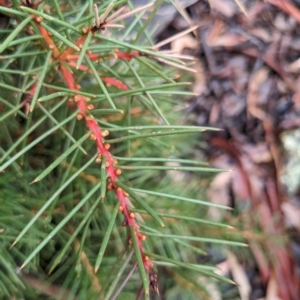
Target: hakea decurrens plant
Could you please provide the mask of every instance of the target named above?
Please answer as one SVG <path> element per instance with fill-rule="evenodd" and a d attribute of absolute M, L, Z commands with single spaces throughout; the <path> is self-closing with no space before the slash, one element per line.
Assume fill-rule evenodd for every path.
<path fill-rule="evenodd" d="M 94 104 L 90 103 L 90 99 L 84 96 L 80 93 L 81 87 L 77 82 L 72 71 L 74 68 L 78 70 L 95 74 L 92 64 L 85 65 L 81 62 L 83 57 L 80 53 L 86 40 L 92 38 L 93 35 L 99 31 L 103 31 L 109 28 L 122 28 L 124 25 L 115 24 L 119 21 L 138 12 L 149 8 L 153 3 L 137 9 L 133 11 L 123 14 L 124 7 L 109 15 L 114 7 L 113 3 L 109 5 L 107 9 L 101 17 L 98 16 L 97 6 L 94 5 L 95 21 L 95 26 L 86 27 L 82 29 L 82 35 L 73 43 L 72 47 L 60 48 L 56 45 L 52 37 L 52 34 L 44 23 L 42 16 L 34 11 L 43 1 L 39 1 L 34 3 L 28 0 L 22 2 L 21 9 L 26 10 L 31 14 L 32 19 L 35 23 L 43 39 L 43 47 L 50 49 L 51 53 L 49 59 L 49 63 L 55 63 L 69 89 L 75 93 L 69 99 L 70 106 L 76 104 L 78 110 L 77 119 L 85 122 L 86 126 L 90 133 L 90 139 L 94 141 L 97 149 L 97 154 L 96 163 L 101 164 L 101 169 L 105 171 L 107 175 L 107 185 L 101 189 L 101 195 L 104 200 L 106 190 L 113 190 L 120 204 L 119 210 L 124 216 L 123 226 L 129 228 L 128 243 L 133 244 L 137 247 L 140 254 L 143 267 L 148 275 L 149 285 L 158 293 L 157 275 L 153 271 L 153 264 L 148 256 L 144 254 L 143 242 L 147 237 L 139 231 L 139 226 L 135 219 L 135 213 L 131 211 L 127 199 L 130 195 L 126 190 L 126 186 L 118 180 L 122 170 L 118 168 L 118 162 L 112 155 L 110 151 L 110 144 L 105 142 L 105 137 L 109 134 L 108 130 L 102 130 L 97 121 L 90 112 L 95 108 Z M 194 71 L 183 63 L 173 62 L 169 61 L 160 57 L 151 57 L 151 55 L 135 51 L 123 52 L 116 49 L 112 53 L 103 55 L 95 54 L 90 51 L 85 52 L 86 62 L 99 61 L 110 58 L 128 61 L 141 56 L 147 56 L 164 63 L 187 70 Z M 32 112 L 36 104 L 37 97 L 32 101 L 37 89 L 38 81 L 31 86 L 29 94 L 21 104 L 25 107 L 26 113 Z M 112 77 L 103 77 L 100 73 L 96 72 L 99 77 L 106 85 L 113 85 L 122 90 L 129 90 L 128 86 L 122 81 Z M 181 59 L 190 59 L 190 57 L 177 55 L 170 53 L 170 58 Z M 151 48 L 155 51 L 163 45 L 171 41 L 167 40 Z M 185 34 L 195 29 L 195 26 L 179 35 Z M 164 227 L 162 221 L 158 219 L 159 224 Z M 132 271 L 136 268 L 137 264 L 134 264 Z"/>

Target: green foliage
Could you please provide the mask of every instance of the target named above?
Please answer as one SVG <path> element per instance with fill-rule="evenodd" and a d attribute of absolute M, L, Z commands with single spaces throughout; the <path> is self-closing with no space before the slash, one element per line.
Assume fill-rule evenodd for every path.
<path fill-rule="evenodd" d="M 44 299 L 45 295 L 53 299 L 133 299 L 139 293 L 149 299 L 149 285 L 156 291 L 156 273 L 161 291 L 173 299 L 186 288 L 196 297 L 207 293 L 196 280 L 187 279 L 197 273 L 228 281 L 214 273 L 215 268 L 197 264 L 199 256 L 205 254 L 206 243 L 215 243 L 244 246 L 241 242 L 226 240 L 231 228 L 225 224 L 216 223 L 206 219 L 207 206 L 218 206 L 201 199 L 203 185 L 196 173 L 201 172 L 203 179 L 208 173 L 222 171 L 208 167 L 205 163 L 194 160 L 193 148 L 201 132 L 214 129 L 182 125 L 179 121 L 184 104 L 182 99 L 191 93 L 183 91 L 184 83 L 178 82 L 172 68 L 158 64 L 157 58 L 184 66 L 177 58 L 165 56 L 152 48 L 153 40 L 148 41 L 149 47 L 142 45 L 138 38 L 144 33 L 149 38 L 141 18 L 145 11 L 141 10 L 134 14 L 135 21 L 121 32 L 115 28 L 106 28 L 104 23 L 95 29 L 92 1 L 51 1 L 32 6 L 27 0 L 21 6 L 14 0 L 11 8 L 0 6 L 0 12 L 11 18 L 0 34 L 0 90 L 1 153 L 0 164 L 0 297 L 11 297 L 31 299 Z M 102 14 L 110 8 L 109 16 L 127 1 L 115 1 L 111 7 L 107 1 L 98 10 Z M 177 284 L 183 271 L 189 285 Z M 126 37 L 138 34 L 134 42 Z M 163 1 L 153 4 L 156 10 Z M 171 95 L 178 95 L 175 102 Z M 103 33 L 104 28 L 109 34 Z"/>

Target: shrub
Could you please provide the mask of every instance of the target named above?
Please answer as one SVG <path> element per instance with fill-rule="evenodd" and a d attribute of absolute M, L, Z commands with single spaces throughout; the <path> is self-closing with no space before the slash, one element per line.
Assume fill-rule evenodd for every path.
<path fill-rule="evenodd" d="M 1 6 L 0 10 L 9 20 L 1 32 L 0 59 L 1 144 L 0 217 L 1 297 L 22 297 L 33 299 L 48 297 L 67 299 L 114 299 L 121 294 L 121 299 L 145 296 L 149 300 L 150 289 L 158 293 L 158 273 L 163 278 L 160 284 L 163 292 L 171 296 L 177 293 L 174 280 L 197 295 L 203 295 L 205 287 L 191 277 L 194 272 L 229 281 L 214 273 L 214 267 L 197 264 L 197 258 L 205 253 L 205 242 L 241 245 L 223 238 L 228 226 L 203 219 L 207 207 L 214 204 L 199 199 L 201 182 L 192 172 L 219 172 L 194 159 L 193 147 L 201 131 L 214 129 L 179 124 L 180 112 L 185 103 L 178 99 L 190 94 L 185 87 L 189 84 L 178 80 L 178 69 L 192 70 L 181 60 L 183 56 L 158 51 L 163 42 L 155 46 L 146 28 L 162 1 L 131 11 L 122 6 L 126 1 L 106 2 L 99 9 L 90 1 L 70 1 L 32 2 L 28 0 L 21 3 L 12 0 L 12 6 Z M 133 22 L 121 32 L 123 18 L 134 16 Z M 141 18 L 152 5 L 152 11 L 144 24 Z"/>

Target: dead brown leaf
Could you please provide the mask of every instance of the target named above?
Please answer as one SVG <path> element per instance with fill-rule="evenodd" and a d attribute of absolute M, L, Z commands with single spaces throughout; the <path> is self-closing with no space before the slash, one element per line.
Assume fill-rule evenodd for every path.
<path fill-rule="evenodd" d="M 261 109 L 259 101 L 260 95 L 260 88 L 266 80 L 268 77 L 269 72 L 267 68 L 261 68 L 253 75 L 249 83 L 249 86 L 247 100 L 247 107 L 248 113 L 249 113 L 257 118 L 262 120 L 266 117 L 266 113 Z"/>

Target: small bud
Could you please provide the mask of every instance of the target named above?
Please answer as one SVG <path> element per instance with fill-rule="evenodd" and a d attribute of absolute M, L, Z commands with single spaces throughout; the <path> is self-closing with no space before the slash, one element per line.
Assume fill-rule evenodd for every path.
<path fill-rule="evenodd" d="M 139 237 L 141 241 L 145 241 L 146 239 L 146 235 L 140 234 Z"/>
<path fill-rule="evenodd" d="M 135 215 L 132 211 L 129 215 L 129 217 L 133 219 L 135 216 Z"/>
<path fill-rule="evenodd" d="M 102 159 L 102 155 L 99 153 L 96 160 L 96 163 L 101 163 Z"/>
<path fill-rule="evenodd" d="M 91 115 L 87 115 L 86 117 L 86 121 L 90 121 L 94 120 L 94 117 Z"/>
<path fill-rule="evenodd" d="M 87 104 L 87 109 L 89 110 L 93 110 L 94 109 L 94 105 L 93 104 L 89 104 L 88 106 Z"/>
<path fill-rule="evenodd" d="M 83 44 L 80 44 L 78 46 L 81 50 L 83 46 Z"/>
<path fill-rule="evenodd" d="M 132 245 L 132 239 L 129 239 L 128 242 L 129 245 Z"/>
<path fill-rule="evenodd" d="M 108 168 L 110 165 L 109 161 L 106 162 L 106 167 Z"/>
<path fill-rule="evenodd" d="M 119 207 L 119 211 L 121 212 L 125 209 L 124 208 L 121 204 Z"/>
<path fill-rule="evenodd" d="M 75 88 L 79 90 L 80 88 L 81 90 L 81 85 L 80 84 L 76 84 L 75 87 Z"/>
<path fill-rule="evenodd" d="M 90 138 L 92 140 L 96 140 L 97 139 L 95 134 L 93 133 L 91 133 Z"/>
<path fill-rule="evenodd" d="M 75 98 L 71 97 L 67 100 L 70 102 L 74 102 L 74 99 Z"/>
<path fill-rule="evenodd" d="M 144 260 L 147 261 L 149 261 L 149 257 L 148 256 L 144 256 Z"/>
<path fill-rule="evenodd" d="M 101 134 L 104 138 L 105 137 L 109 135 L 109 131 L 107 130 L 103 130 L 102 132 L 101 130 Z"/>
<path fill-rule="evenodd" d="M 87 102 L 91 101 L 91 98 L 87 97 L 85 97 L 85 101 Z"/>
<path fill-rule="evenodd" d="M 92 52 L 93 51 L 90 50 L 86 51 L 88 55 L 92 54 Z"/>
<path fill-rule="evenodd" d="M 127 192 L 123 191 L 123 195 L 126 197 L 130 196 L 129 195 Z"/>
<path fill-rule="evenodd" d="M 76 102 L 80 101 L 81 97 L 78 95 L 77 94 L 74 98 L 75 103 Z"/>
<path fill-rule="evenodd" d="M 53 44 L 51 44 L 47 47 L 49 47 L 49 49 L 53 50 L 55 47 Z"/>
<path fill-rule="evenodd" d="M 111 145 L 106 143 L 105 145 L 104 143 L 104 148 L 107 150 L 109 150 L 111 146 Z"/>
<path fill-rule="evenodd" d="M 88 32 L 88 28 L 82 28 L 82 33 L 85 34 Z"/>
<path fill-rule="evenodd" d="M 116 169 L 115 172 L 116 175 L 118 176 L 122 174 L 122 173 L 121 169 Z"/>
<path fill-rule="evenodd" d="M 122 190 L 119 186 L 117 189 L 117 192 L 122 192 Z"/>
<path fill-rule="evenodd" d="M 36 16 L 34 20 L 38 23 L 41 23 L 43 20 L 43 18 L 39 16 Z"/>
<path fill-rule="evenodd" d="M 107 190 L 112 190 L 113 188 L 112 182 L 111 184 L 110 182 L 107 186 Z"/>
<path fill-rule="evenodd" d="M 78 113 L 76 117 L 78 121 L 79 120 L 82 120 L 83 118 L 83 114 L 79 113 Z"/>
<path fill-rule="evenodd" d="M 113 159 L 113 163 L 115 164 L 119 164 L 118 163 L 117 159 Z"/>

